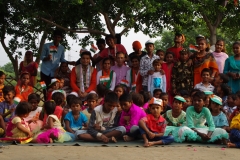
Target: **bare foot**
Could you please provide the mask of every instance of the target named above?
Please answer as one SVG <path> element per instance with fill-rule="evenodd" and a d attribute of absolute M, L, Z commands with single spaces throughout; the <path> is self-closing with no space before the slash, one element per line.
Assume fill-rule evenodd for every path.
<path fill-rule="evenodd" d="M 149 141 L 144 141 L 144 145 L 142 146 L 146 147 L 149 147 Z"/>
<path fill-rule="evenodd" d="M 127 135 L 124 135 L 123 138 L 125 142 L 133 141 L 135 138 L 131 137 Z"/>
<path fill-rule="evenodd" d="M 109 137 L 109 141 L 115 143 L 117 143 L 117 141 L 115 137 L 111 137 L 110 139 Z"/>
<path fill-rule="evenodd" d="M 53 143 L 53 141 L 51 137 L 49 143 Z"/>
<path fill-rule="evenodd" d="M 227 147 L 230 148 L 236 148 L 236 145 L 233 143 L 229 142 L 228 144 L 227 142 Z"/>
<path fill-rule="evenodd" d="M 154 141 L 152 142 L 147 143 L 150 145 L 148 146 L 152 146 L 155 145 L 155 142 Z"/>

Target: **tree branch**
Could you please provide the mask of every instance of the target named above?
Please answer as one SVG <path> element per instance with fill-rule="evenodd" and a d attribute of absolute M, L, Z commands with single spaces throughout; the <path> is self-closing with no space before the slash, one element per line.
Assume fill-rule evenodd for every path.
<path fill-rule="evenodd" d="M 116 26 L 118 21 L 120 20 L 122 13 L 123 12 L 119 12 L 116 17 L 113 23 L 112 22 L 112 27 L 115 28 L 115 26 Z"/>
<path fill-rule="evenodd" d="M 214 24 L 214 26 L 218 27 L 221 22 L 222 22 L 224 15 L 223 11 L 222 13 L 221 11 L 217 16 L 216 20 Z M 227 6 L 225 5 L 225 1 L 222 2 L 222 7 L 223 7 Z"/>
<path fill-rule="evenodd" d="M 45 29 L 41 38 L 39 47 L 37 57 L 35 61 L 35 62 L 39 64 L 40 60 L 40 58 L 44 44 L 45 44 L 45 40 L 47 39 L 47 34 L 48 34 L 46 30 Z"/>
<path fill-rule="evenodd" d="M 212 31 L 213 27 L 211 23 L 207 17 L 204 13 L 200 12 L 203 17 L 203 18 L 207 25 L 210 30 Z"/>

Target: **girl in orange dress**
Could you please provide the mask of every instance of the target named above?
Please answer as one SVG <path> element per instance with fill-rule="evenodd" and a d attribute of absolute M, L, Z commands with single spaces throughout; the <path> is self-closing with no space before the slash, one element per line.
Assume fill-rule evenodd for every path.
<path fill-rule="evenodd" d="M 29 72 L 23 72 L 20 76 L 20 84 L 15 86 L 16 95 L 20 95 L 21 99 L 21 101 L 28 101 L 28 96 L 32 93 L 34 92 L 33 87 L 32 87 L 29 85 L 30 81 L 30 77 L 31 77 Z"/>

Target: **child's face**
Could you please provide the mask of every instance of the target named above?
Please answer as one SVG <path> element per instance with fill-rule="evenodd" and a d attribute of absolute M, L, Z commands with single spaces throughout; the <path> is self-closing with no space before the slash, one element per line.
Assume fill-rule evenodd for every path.
<path fill-rule="evenodd" d="M 210 96 L 212 95 L 207 95 L 206 98 L 205 102 L 205 106 L 209 108 Z"/>
<path fill-rule="evenodd" d="M 218 86 L 216 89 L 217 94 L 220 95 L 222 94 L 221 86 Z"/>
<path fill-rule="evenodd" d="M 154 49 L 154 44 L 146 44 L 145 46 L 147 53 L 153 53 Z"/>
<path fill-rule="evenodd" d="M 118 98 L 123 94 L 123 89 L 119 87 L 117 88 L 116 88 L 114 92 L 117 94 Z"/>
<path fill-rule="evenodd" d="M 222 82 L 222 80 L 220 76 L 218 75 L 214 78 L 214 82 L 213 82 L 215 87 L 220 85 Z"/>
<path fill-rule="evenodd" d="M 153 66 L 155 71 L 157 71 L 157 72 L 161 70 L 161 64 L 159 63 L 155 63 Z"/>
<path fill-rule="evenodd" d="M 4 75 L 3 74 L 0 78 L 0 85 L 4 84 L 4 83 L 6 76 Z"/>
<path fill-rule="evenodd" d="M 168 96 L 166 95 L 164 96 L 161 97 L 161 98 L 163 102 L 163 106 L 169 105 L 168 104 Z"/>
<path fill-rule="evenodd" d="M 160 98 L 161 92 L 159 91 L 155 93 L 154 96 L 156 98 Z"/>
<path fill-rule="evenodd" d="M 205 103 L 203 99 L 201 99 L 198 97 L 193 97 L 193 105 L 196 112 L 200 113 L 201 112 L 203 107 Z"/>
<path fill-rule="evenodd" d="M 149 106 L 150 112 L 155 118 L 158 118 L 159 117 L 161 112 L 162 112 L 162 106 L 155 104 L 153 104 Z"/>
<path fill-rule="evenodd" d="M 64 64 L 61 64 L 61 72 L 66 73 L 68 70 L 68 65 L 66 63 L 62 63 Z"/>
<path fill-rule="evenodd" d="M 240 54 L 240 45 L 236 44 L 233 46 L 233 50 L 234 54 Z"/>
<path fill-rule="evenodd" d="M 187 107 L 192 105 L 192 99 L 190 98 L 183 98 L 186 100 L 185 104 Z"/>
<path fill-rule="evenodd" d="M 111 64 L 110 60 L 106 60 L 103 65 L 103 69 L 108 70 L 110 70 L 111 66 Z"/>
<path fill-rule="evenodd" d="M 201 51 L 205 51 L 206 47 L 207 49 L 207 45 L 205 41 L 206 40 L 199 40 L 198 43 L 198 49 Z"/>
<path fill-rule="evenodd" d="M 11 92 L 9 92 L 6 94 L 4 94 L 4 98 L 6 102 L 11 102 L 13 99 L 15 95 L 14 93 L 10 91 Z"/>
<path fill-rule="evenodd" d="M 121 101 L 120 104 L 121 107 L 123 111 L 128 112 L 132 105 L 132 102 L 128 102 L 124 101 L 126 102 Z"/>
<path fill-rule="evenodd" d="M 209 72 L 203 72 L 201 76 L 202 77 L 202 81 L 205 82 L 209 82 L 210 78 L 210 76 Z"/>
<path fill-rule="evenodd" d="M 173 110 L 177 111 L 182 110 L 183 106 L 183 102 L 182 102 L 178 100 L 174 99 L 172 107 Z"/>
<path fill-rule="evenodd" d="M 81 105 L 79 104 L 71 104 L 71 109 L 73 113 L 79 113 L 81 110 Z"/>
<path fill-rule="evenodd" d="M 56 83 L 52 84 L 52 89 L 54 90 L 58 90 L 59 88 L 59 82 L 54 82 Z"/>
<path fill-rule="evenodd" d="M 81 64 L 84 66 L 88 66 L 90 63 L 90 56 L 88 55 L 83 55 L 81 58 Z"/>
<path fill-rule="evenodd" d="M 103 44 L 97 44 L 98 49 L 101 51 L 106 48 L 104 47 L 107 45 Z"/>
<path fill-rule="evenodd" d="M 162 51 L 156 53 L 156 55 L 158 55 L 160 59 L 160 60 L 164 60 L 164 52 L 160 52 Z"/>
<path fill-rule="evenodd" d="M 215 51 L 217 52 L 221 52 L 223 50 L 224 46 L 224 42 L 222 41 L 220 41 L 216 43 L 215 46 Z"/>
<path fill-rule="evenodd" d="M 64 84 L 64 79 L 61 79 L 59 83 L 59 88 L 63 88 Z"/>
<path fill-rule="evenodd" d="M 94 109 L 97 105 L 97 100 L 93 99 L 88 99 L 87 102 L 87 104 L 90 109 Z"/>
<path fill-rule="evenodd" d="M 28 74 L 24 74 L 21 78 L 21 81 L 22 85 L 28 85 L 30 80 L 30 78 Z"/>
<path fill-rule="evenodd" d="M 114 102 L 105 102 L 103 106 L 103 112 L 108 113 L 109 113 L 116 107 L 118 107 L 118 103 Z"/>
<path fill-rule="evenodd" d="M 235 103 L 232 97 L 230 96 L 228 96 L 227 99 L 227 103 L 229 107 L 234 107 L 235 105 Z"/>
<path fill-rule="evenodd" d="M 117 64 L 118 66 L 122 66 L 124 64 L 125 60 L 125 56 L 122 52 L 121 54 L 117 54 L 116 59 Z"/>
<path fill-rule="evenodd" d="M 185 52 L 180 54 L 180 59 L 182 62 L 186 62 L 189 58 L 189 54 Z"/>
<path fill-rule="evenodd" d="M 140 64 L 138 60 L 139 59 L 134 59 L 130 62 L 132 63 L 132 67 L 135 68 L 139 68 Z"/>
<path fill-rule="evenodd" d="M 235 106 L 240 106 L 240 98 L 238 97 L 235 98 L 237 99 L 233 102 L 235 102 Z"/>
<path fill-rule="evenodd" d="M 114 47 L 115 46 L 114 39 L 112 38 L 107 38 L 106 40 L 106 44 L 110 47 Z"/>
<path fill-rule="evenodd" d="M 28 102 L 30 103 L 32 107 L 32 111 L 35 111 L 36 110 L 39 103 L 37 100 L 33 99 L 32 99 Z"/>
<path fill-rule="evenodd" d="M 173 60 L 173 55 L 171 54 L 167 54 L 166 57 L 166 62 L 168 63 L 172 63 L 174 59 Z"/>
<path fill-rule="evenodd" d="M 221 106 L 218 104 L 212 101 L 211 102 L 210 108 L 212 109 L 213 113 L 214 112 L 220 111 Z"/>

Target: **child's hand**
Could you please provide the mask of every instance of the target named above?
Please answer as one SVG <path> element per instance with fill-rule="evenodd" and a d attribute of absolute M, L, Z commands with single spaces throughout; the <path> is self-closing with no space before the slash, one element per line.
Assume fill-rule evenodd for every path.
<path fill-rule="evenodd" d="M 28 137 L 32 137 L 33 135 L 33 133 L 29 131 L 28 134 L 27 132 Z"/>
<path fill-rule="evenodd" d="M 151 75 L 155 72 L 153 70 L 149 70 L 147 73 L 149 75 Z"/>
<path fill-rule="evenodd" d="M 102 134 L 101 136 L 101 140 L 105 143 L 108 143 L 109 142 L 109 138 Z"/>
<path fill-rule="evenodd" d="M 162 75 L 165 75 L 165 73 L 163 69 L 161 69 L 160 72 Z"/>
<path fill-rule="evenodd" d="M 100 127 L 99 123 L 97 123 L 94 125 L 94 129 L 98 131 L 101 131 L 101 125 Z"/>
<path fill-rule="evenodd" d="M 150 139 L 153 139 L 155 136 L 155 134 L 149 131 L 148 135 Z"/>
<path fill-rule="evenodd" d="M 193 64 L 193 62 L 190 58 L 187 63 L 188 66 L 192 66 Z"/>
<path fill-rule="evenodd" d="M 207 141 L 211 139 L 209 136 L 203 133 L 200 133 L 199 136 L 201 137 L 203 141 Z"/>

